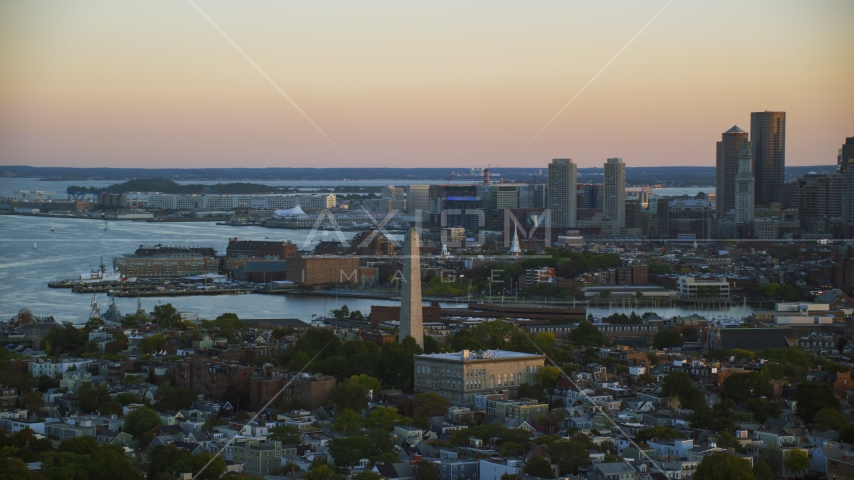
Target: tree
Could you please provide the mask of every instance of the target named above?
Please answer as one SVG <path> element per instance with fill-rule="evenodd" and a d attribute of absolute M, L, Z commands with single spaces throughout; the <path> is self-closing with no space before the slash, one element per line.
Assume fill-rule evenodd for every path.
<path fill-rule="evenodd" d="M 356 435 L 337 438 L 334 438 L 329 441 L 329 451 L 338 466 L 352 466 L 357 465 L 362 458 L 369 458 L 373 450 L 374 446 L 370 437 L 366 435 Z"/>
<path fill-rule="evenodd" d="M 165 305 L 157 305 L 152 312 L 156 323 L 162 328 L 171 328 L 179 326 L 182 324 L 182 320 L 176 309 L 169 302 Z"/>
<path fill-rule="evenodd" d="M 549 454 L 552 460 L 557 463 L 561 472 L 568 473 L 576 473 L 579 466 L 587 465 L 590 463 L 589 454 L 590 449 L 595 448 L 595 444 L 585 435 L 581 434 L 577 434 L 568 440 L 561 440 L 553 442 L 549 447 Z"/>
<path fill-rule="evenodd" d="M 404 422 L 406 418 L 399 414 L 396 408 L 392 407 L 387 407 L 379 406 L 368 414 L 368 423 L 373 427 L 382 428 L 390 431 L 396 425 Z"/>
<path fill-rule="evenodd" d="M 358 381 L 358 379 L 351 378 L 334 386 L 331 393 L 331 399 L 338 409 L 342 411 L 348 409 L 357 412 L 361 412 L 367 408 L 369 400 L 368 394 L 369 388 Z"/>
<path fill-rule="evenodd" d="M 738 457 L 725 453 L 719 452 L 703 458 L 698 467 L 694 475 L 694 480 L 754 480 L 753 472 L 750 463 Z"/>
<path fill-rule="evenodd" d="M 336 412 L 335 420 L 332 426 L 333 431 L 354 432 L 359 431 L 364 427 L 366 422 L 365 418 L 355 411 L 351 409 L 343 409 L 345 410 Z"/>
<path fill-rule="evenodd" d="M 158 445 L 151 450 L 148 478 L 174 478 L 183 472 L 192 472 L 198 476 L 194 477 L 205 480 L 212 480 L 217 479 L 225 473 L 226 469 L 225 461 L 221 456 L 206 452 L 191 455 L 187 450 L 181 449 L 172 444 L 167 445 Z M 214 461 L 207 465 L 212 459 Z"/>
<path fill-rule="evenodd" d="M 639 431 L 635 438 L 637 442 L 642 442 L 653 439 L 665 440 L 670 439 L 677 439 L 683 436 L 673 428 L 661 426 L 656 426 Z"/>
<path fill-rule="evenodd" d="M 439 472 L 435 465 L 431 462 L 426 460 L 422 460 L 418 463 L 417 467 L 415 479 L 418 480 L 439 480 Z"/>
<path fill-rule="evenodd" d="M 846 423 L 844 416 L 840 411 L 832 408 L 825 408 L 818 411 L 814 418 L 815 430 L 819 431 L 836 430 Z"/>
<path fill-rule="evenodd" d="M 525 466 L 523 471 L 525 474 L 541 478 L 552 479 L 554 478 L 554 473 L 548 460 L 541 457 L 531 457 Z"/>
<path fill-rule="evenodd" d="M 316 466 L 312 466 L 310 470 L 301 478 L 304 480 L 343 480 L 346 478 L 344 475 L 336 474 L 334 470 L 327 464 L 321 464 Z"/>
<path fill-rule="evenodd" d="M 685 341 L 692 342 L 697 342 L 699 339 L 699 331 L 694 327 L 687 327 L 682 332 L 682 336 Z"/>
<path fill-rule="evenodd" d="M 449 401 L 445 398 L 433 392 L 426 392 L 415 396 L 415 404 L 414 415 L 417 417 L 428 417 L 444 415 L 448 409 Z"/>
<path fill-rule="evenodd" d="M 782 412 L 779 405 L 775 402 L 762 398 L 753 398 L 748 400 L 746 405 L 747 409 L 751 412 L 753 417 L 757 422 L 762 423 L 769 418 L 778 418 Z"/>
<path fill-rule="evenodd" d="M 677 330 L 663 330 L 656 333 L 653 339 L 653 346 L 655 349 L 674 348 L 681 347 L 683 344 L 683 339 Z"/>
<path fill-rule="evenodd" d="M 765 461 L 760 459 L 755 464 L 753 468 L 753 473 L 756 480 L 775 480 L 775 476 L 773 471 L 769 465 Z"/>
<path fill-rule="evenodd" d="M 161 425 L 161 419 L 159 414 L 155 411 L 147 407 L 139 407 L 130 412 L 124 419 L 124 430 L 138 439 L 143 433 L 148 432 L 156 427 Z"/>
<path fill-rule="evenodd" d="M 270 439 L 281 441 L 283 445 L 301 445 L 301 434 L 298 428 L 293 426 L 285 425 L 282 426 L 274 427 L 271 431 Z"/>
<path fill-rule="evenodd" d="M 552 389 L 562 374 L 561 370 L 553 366 L 546 365 L 539 370 L 536 375 L 535 378 L 536 383 L 544 388 Z"/>
<path fill-rule="evenodd" d="M 139 344 L 137 348 L 144 353 L 155 353 L 163 342 L 165 341 L 165 337 L 160 334 L 156 334 L 144 338 Z"/>
<path fill-rule="evenodd" d="M 831 385 L 816 382 L 806 381 L 800 383 L 796 388 L 795 395 L 796 403 L 796 414 L 804 421 L 810 423 L 814 420 L 816 414 L 822 409 L 829 408 L 839 410 L 840 406 Z"/>
<path fill-rule="evenodd" d="M 385 480 L 385 477 L 371 470 L 364 470 L 352 476 L 352 480 Z"/>
<path fill-rule="evenodd" d="M 27 409 L 31 411 L 43 408 L 44 406 L 44 396 L 38 391 L 33 391 L 25 394 L 22 399 L 23 406 Z"/>
<path fill-rule="evenodd" d="M 173 387 L 169 381 L 165 381 L 159 386 L 155 396 L 157 403 L 157 407 L 159 411 L 176 410 L 189 408 L 197 398 L 196 392 L 190 388 L 182 387 Z"/>
<path fill-rule="evenodd" d="M 810 457 L 805 451 L 797 449 L 791 449 L 785 456 L 785 464 L 794 472 L 801 472 L 810 467 Z"/>
<path fill-rule="evenodd" d="M 726 378 L 723 384 L 722 398 L 733 400 L 736 404 L 745 404 L 751 399 L 770 395 L 772 392 L 771 383 L 759 373 L 755 372 L 749 373 L 735 373 Z"/>
<path fill-rule="evenodd" d="M 598 347 L 608 344 L 607 338 L 591 323 L 586 321 L 582 321 L 574 328 L 570 331 L 570 339 L 573 344 L 577 346 Z"/>
<path fill-rule="evenodd" d="M 707 404 L 705 396 L 699 389 L 694 386 L 694 382 L 688 374 L 681 372 L 672 372 L 664 378 L 662 385 L 662 393 L 668 396 L 677 396 L 683 408 L 695 410 L 705 407 L 707 408 Z"/>

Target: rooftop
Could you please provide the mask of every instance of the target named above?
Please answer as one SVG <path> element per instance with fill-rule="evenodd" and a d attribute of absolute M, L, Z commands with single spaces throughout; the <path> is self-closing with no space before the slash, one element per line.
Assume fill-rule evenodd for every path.
<path fill-rule="evenodd" d="M 473 351 L 464 350 L 460 352 L 430 354 L 416 355 L 417 358 L 439 359 L 452 361 L 473 360 L 489 360 L 537 358 L 542 356 L 540 355 L 527 353 L 502 350 L 495 350 Z"/>

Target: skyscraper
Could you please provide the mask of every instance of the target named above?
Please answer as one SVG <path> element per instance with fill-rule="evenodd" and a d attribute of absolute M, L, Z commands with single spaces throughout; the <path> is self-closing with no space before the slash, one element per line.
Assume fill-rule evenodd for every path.
<path fill-rule="evenodd" d="M 775 201 L 782 201 L 785 167 L 785 132 L 786 116 L 785 112 L 765 112 L 751 112 L 751 132 L 755 182 L 755 204 L 765 206 Z"/>
<path fill-rule="evenodd" d="M 754 213 L 754 194 L 755 180 L 752 171 L 752 155 L 750 149 L 750 144 L 746 137 L 745 137 L 742 143 L 741 151 L 738 160 L 738 171 L 734 179 L 735 195 L 734 202 L 735 214 L 735 222 L 738 224 L 746 224 L 752 222 Z"/>
<path fill-rule="evenodd" d="M 403 255 L 403 288 L 401 298 L 400 323 L 400 342 L 408 336 L 412 336 L 420 346 L 424 347 L 423 336 L 423 320 L 420 265 L 420 242 L 418 232 L 412 227 L 405 237 Z"/>
<path fill-rule="evenodd" d="M 604 165 L 604 206 L 603 210 L 604 216 L 610 220 L 613 224 L 612 231 L 615 234 L 619 234 L 621 230 L 625 228 L 625 208 L 626 200 L 625 177 L 625 164 L 621 158 L 609 158 Z"/>
<path fill-rule="evenodd" d="M 735 207 L 735 178 L 739 168 L 739 155 L 743 143 L 748 137 L 748 133 L 736 126 L 723 133 L 721 141 L 717 142 L 716 165 L 716 216 L 720 219 L 725 218 L 726 214 Z"/>
<path fill-rule="evenodd" d="M 854 137 L 848 137 L 842 148 L 839 163 L 839 171 L 842 176 L 842 213 L 842 221 L 844 225 L 854 225 Z M 850 229 L 846 228 L 846 232 L 854 229 Z"/>
<path fill-rule="evenodd" d="M 550 224 L 555 227 L 570 228 L 576 228 L 576 194 L 577 166 L 569 159 L 554 159 L 549 166 L 549 175 L 548 204 L 550 211 Z"/>

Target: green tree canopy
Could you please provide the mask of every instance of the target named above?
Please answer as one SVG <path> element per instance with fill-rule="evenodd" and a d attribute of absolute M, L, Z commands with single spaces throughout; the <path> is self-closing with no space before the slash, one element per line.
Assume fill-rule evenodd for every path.
<path fill-rule="evenodd" d="M 361 412 L 367 408 L 370 399 L 368 397 L 369 388 L 359 382 L 357 378 L 351 378 L 344 382 L 336 384 L 333 388 L 331 394 L 331 399 L 339 411 L 350 410 L 357 412 Z"/>
<path fill-rule="evenodd" d="M 694 480 L 754 480 L 753 472 L 749 462 L 733 455 L 726 453 L 718 452 L 703 458 L 698 467 L 694 475 Z"/>
<path fill-rule="evenodd" d="M 677 348 L 682 346 L 684 342 L 678 331 L 674 330 L 661 330 L 653 337 L 653 347 L 656 349 L 673 348 Z"/>
<path fill-rule="evenodd" d="M 555 477 L 549 461 L 541 457 L 531 457 L 526 464 L 523 471 L 525 474 L 540 478 L 552 479 Z"/>
<path fill-rule="evenodd" d="M 796 413 L 802 420 L 809 423 L 813 422 L 816 415 L 820 410 L 828 408 L 839 410 L 840 406 L 831 385 L 816 382 L 806 381 L 799 383 L 795 390 L 796 408 Z"/>
<path fill-rule="evenodd" d="M 573 344 L 577 346 L 596 347 L 600 347 L 608 344 L 609 342 L 607 338 L 591 323 L 586 321 L 582 321 L 574 328 L 570 331 L 570 339 Z"/>
<path fill-rule="evenodd" d="M 143 434 L 150 431 L 156 427 L 161 425 L 161 419 L 159 414 L 152 409 L 143 406 L 135 409 L 129 413 L 124 418 L 124 430 L 138 439 Z"/>

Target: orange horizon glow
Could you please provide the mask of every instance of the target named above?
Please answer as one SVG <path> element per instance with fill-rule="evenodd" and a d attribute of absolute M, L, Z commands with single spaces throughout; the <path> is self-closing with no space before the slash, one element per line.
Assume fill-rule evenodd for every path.
<path fill-rule="evenodd" d="M 0 9 L 0 164 L 9 165 L 100 167 L 522 167 L 546 167 L 551 158 L 572 158 L 582 167 L 601 167 L 607 157 L 622 157 L 628 166 L 713 165 L 719 135 L 734 125 L 750 131 L 750 111 L 787 111 L 787 165 L 830 165 L 846 137 L 854 136 L 854 64 L 853 2 L 843 0 L 815 2 L 674 2 L 549 128 L 526 149 L 525 144 L 666 4 L 668 0 L 583 2 L 427 2 L 416 4 L 379 1 L 348 3 L 195 0 L 199 7 L 347 154 L 342 156 L 189 2 L 48 2 L 4 1 Z"/>

